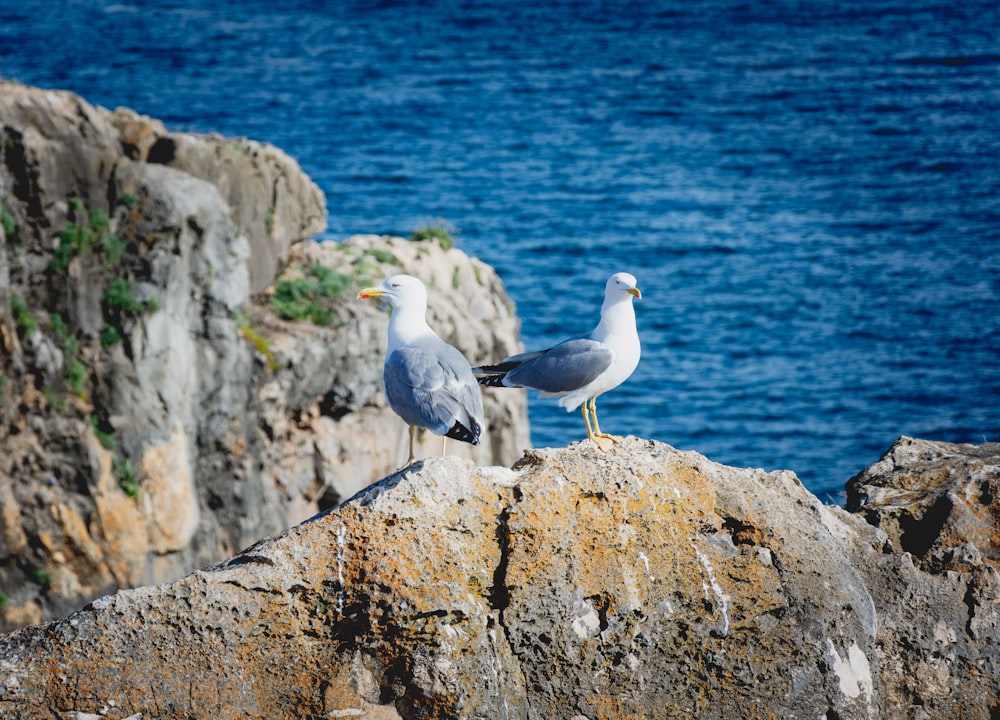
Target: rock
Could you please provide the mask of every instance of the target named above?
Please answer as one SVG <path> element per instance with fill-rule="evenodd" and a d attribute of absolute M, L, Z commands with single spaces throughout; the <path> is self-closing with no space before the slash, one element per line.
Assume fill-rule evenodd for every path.
<path fill-rule="evenodd" d="M 6 224 L 0 224 L 0 438 L 4 449 L 0 462 L 0 631 L 31 621 L 57 618 L 116 588 L 169 582 L 338 503 L 399 467 L 406 428 L 386 406 L 380 392 L 386 317 L 353 296 L 357 288 L 393 272 L 421 274 L 435 283 L 430 318 L 460 348 L 476 360 L 519 351 L 517 315 L 494 271 L 459 250 L 372 236 L 341 243 L 317 243 L 308 236 L 324 229 L 324 197 L 293 160 L 275 148 L 248 140 L 169 132 L 157 121 L 121 108 L 111 113 L 71 94 L 0 83 L 0 196 Z M 529 443 L 525 396 L 514 392 L 486 400 L 489 428 L 479 448 L 450 442 L 449 452 L 486 464 L 512 464 Z M 272 305 L 274 282 L 313 272 L 316 265 L 345 279 L 338 295 L 326 297 L 329 325 L 282 319 Z M 419 452 L 440 454 L 437 438 L 426 437 Z M 12 312 L 14 297 L 21 299 L 28 320 Z"/>
<path fill-rule="evenodd" d="M 97 601 L 60 622 L 21 630 L 0 639 L 0 704 L 11 718 L 51 717 L 57 709 L 106 717 L 340 717 L 405 718 L 831 717 L 849 718 L 990 717 L 999 707 L 995 681 L 1000 655 L 995 638 L 1000 582 L 991 565 L 969 574 L 928 575 L 889 546 L 886 534 L 854 515 L 818 502 L 791 473 L 729 468 L 656 442 L 627 438 L 606 454 L 585 441 L 566 448 L 529 451 L 514 468 L 478 467 L 460 458 L 432 458 L 386 478 L 346 502 L 217 565 L 163 586 L 123 591 Z"/>
<path fill-rule="evenodd" d="M 227 138 L 217 134 L 199 135 L 169 132 L 160 121 L 138 114 L 127 108 L 117 108 L 112 114 L 102 110 L 108 121 L 120 131 L 125 154 L 133 160 L 171 167 L 214 185 L 231 209 L 232 220 L 245 234 L 251 248 L 247 268 L 252 291 L 258 292 L 268 285 L 286 261 L 289 249 L 295 240 L 321 233 L 326 227 L 325 199 L 319 189 L 301 170 L 297 162 L 275 147 L 245 138 Z"/>
<path fill-rule="evenodd" d="M 293 159 L 274 147 L 243 138 L 237 140 L 209 134 L 203 143 L 191 135 L 181 135 L 176 156 L 171 164 L 216 184 L 233 209 L 234 221 L 246 231 L 251 245 L 250 272 L 251 288 L 257 291 L 268 285 L 286 261 L 290 246 L 299 238 L 312 236 L 326 229 L 326 210 L 325 199 Z M 260 178 L 258 182 L 248 183 L 244 180 L 247 176 Z"/>
<path fill-rule="evenodd" d="M 885 530 L 895 550 L 909 552 L 922 569 L 934 572 L 950 570 L 970 570 L 984 562 L 1000 570 L 1000 443 L 986 443 L 976 446 L 916 439 L 903 436 L 877 462 L 850 480 L 847 485 L 847 509 L 864 515 L 868 522 Z"/>

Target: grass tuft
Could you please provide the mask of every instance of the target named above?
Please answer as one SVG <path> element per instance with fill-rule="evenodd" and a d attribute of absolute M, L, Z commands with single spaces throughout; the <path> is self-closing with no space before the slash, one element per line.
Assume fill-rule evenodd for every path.
<path fill-rule="evenodd" d="M 248 318 L 239 314 L 236 319 L 237 324 L 244 339 L 252 345 L 265 359 L 268 371 L 273 373 L 280 369 L 280 365 L 269 343 L 251 324 Z"/>
<path fill-rule="evenodd" d="M 437 242 L 442 249 L 448 251 L 455 243 L 452 233 L 456 231 L 445 220 L 440 220 L 436 224 L 415 229 L 411 233 L 409 240 L 412 242 Z"/>
<path fill-rule="evenodd" d="M 320 264 L 314 264 L 303 277 L 278 281 L 270 305 L 283 320 L 309 320 L 318 325 L 330 325 L 336 317 L 336 300 L 352 287 L 352 276 L 338 272 Z"/>
<path fill-rule="evenodd" d="M 364 254 L 373 257 L 378 263 L 398 265 L 401 264 L 397 256 L 390 251 L 376 248 L 369 248 L 364 251 Z"/>

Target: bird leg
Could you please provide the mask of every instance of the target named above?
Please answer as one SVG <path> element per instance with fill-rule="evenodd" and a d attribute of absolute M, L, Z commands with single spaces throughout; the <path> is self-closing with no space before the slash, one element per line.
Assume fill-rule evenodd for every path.
<path fill-rule="evenodd" d="M 596 408 L 596 397 L 589 399 L 589 408 L 593 421 L 594 434 L 600 437 L 607 438 L 611 438 L 614 437 L 606 433 L 602 432 L 599 426 Z"/>
<path fill-rule="evenodd" d="M 613 439 L 608 435 L 602 433 L 597 425 L 597 420 L 596 411 L 592 407 L 588 408 L 588 402 L 585 400 L 581 407 L 582 413 L 587 427 L 588 439 L 595 443 L 600 450 L 605 451 L 609 450 L 612 446 Z M 593 419 L 593 427 L 592 425 L 591 416 Z"/>
<path fill-rule="evenodd" d="M 589 399 L 589 412 L 592 417 L 593 423 L 593 431 L 589 438 L 603 450 L 608 450 L 612 446 L 611 443 L 617 442 L 617 438 L 601 431 L 599 426 L 596 408 L 596 397 Z M 587 416 L 587 401 L 584 404 L 584 415 Z M 590 423 L 588 420 L 588 431 L 590 431 Z"/>
<path fill-rule="evenodd" d="M 442 436 L 442 457 L 446 457 L 446 446 L 447 436 Z"/>
<path fill-rule="evenodd" d="M 409 455 L 405 466 L 404 467 L 409 465 L 413 462 L 415 457 L 414 450 L 414 440 L 417 429 L 417 426 L 413 425 L 409 425 Z"/>
<path fill-rule="evenodd" d="M 590 417 L 588 413 L 587 401 L 585 399 L 581 407 L 583 417 L 585 421 L 587 429 L 587 433 L 588 439 L 593 440 L 594 438 L 594 432 L 591 425 L 591 421 Z"/>

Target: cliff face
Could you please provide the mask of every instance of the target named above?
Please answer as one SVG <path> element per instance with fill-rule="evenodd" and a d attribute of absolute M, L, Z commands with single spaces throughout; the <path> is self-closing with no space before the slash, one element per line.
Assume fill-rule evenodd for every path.
<path fill-rule="evenodd" d="M 513 469 L 476 467 L 464 459 L 434 457 L 369 487 L 344 504 L 248 549 L 228 561 L 161 587 L 125 591 L 103 598 L 60 622 L 23 629 L 0 640 L 0 708 L 12 718 L 50 717 L 58 711 L 145 718 L 557 718 L 780 717 L 899 718 L 991 717 L 998 709 L 996 625 L 1000 580 L 990 565 L 971 573 L 930 574 L 917 568 L 908 554 L 893 551 L 885 533 L 841 509 L 823 505 L 789 473 L 730 468 L 656 442 L 627 438 L 606 454 L 584 441 L 565 449 L 529 451 Z"/>
<path fill-rule="evenodd" d="M 355 289 L 395 272 L 410 272 L 430 282 L 430 323 L 475 361 L 518 351 L 516 316 L 495 272 L 459 250 L 389 238 L 361 237 L 342 244 L 312 242 L 308 237 L 326 227 L 323 195 L 291 159 L 276 149 L 253 141 L 167 132 L 161 123 L 123 109 L 109 112 L 70 94 L 3 83 L 0 87 L 0 445 L 0 630 L 58 617 L 115 588 L 163 582 L 231 555 L 257 539 L 295 524 L 396 469 L 405 457 L 405 426 L 384 404 L 380 388 L 386 317 L 353 297 Z M 488 435 L 478 448 L 450 442 L 448 451 L 483 464 L 512 463 L 528 444 L 525 398 L 516 393 L 487 399 Z M 441 445 L 427 438 L 420 452 L 437 455 Z"/>

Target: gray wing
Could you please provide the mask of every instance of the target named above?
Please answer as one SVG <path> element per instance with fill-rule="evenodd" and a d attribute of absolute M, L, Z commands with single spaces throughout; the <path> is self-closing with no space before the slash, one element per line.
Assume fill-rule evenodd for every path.
<path fill-rule="evenodd" d="M 506 371 L 503 381 L 504 386 L 525 387 L 551 393 L 571 392 L 586 385 L 595 379 L 610 366 L 614 356 L 614 352 L 602 343 L 585 338 L 573 338 L 560 343 L 547 350 L 509 358 L 501 364 L 512 363 L 522 358 L 512 369 Z"/>
<path fill-rule="evenodd" d="M 408 424 L 426 427 L 436 434 L 454 437 L 476 444 L 484 421 L 481 395 L 466 358 L 456 349 L 436 338 L 437 342 L 424 342 L 398 349 L 386 357 L 384 368 L 384 381 L 387 400 L 394 411 Z"/>

